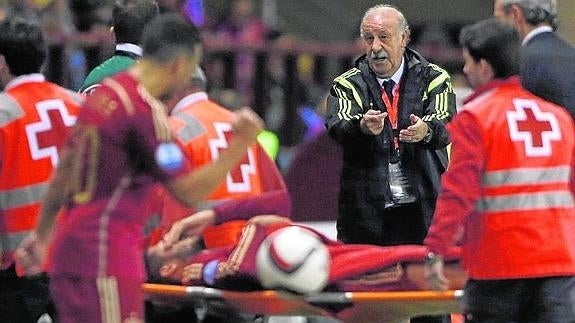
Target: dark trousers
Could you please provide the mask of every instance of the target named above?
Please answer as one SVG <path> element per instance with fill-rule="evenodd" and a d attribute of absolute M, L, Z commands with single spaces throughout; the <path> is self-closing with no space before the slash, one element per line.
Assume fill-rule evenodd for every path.
<path fill-rule="evenodd" d="M 388 246 L 411 244 L 421 244 L 426 236 L 428 228 L 424 218 L 421 214 L 420 206 L 417 204 L 410 204 L 386 210 L 382 218 L 383 221 L 381 237 L 382 241 L 379 245 Z"/>
<path fill-rule="evenodd" d="M 464 309 L 466 316 L 466 322 L 474 323 L 479 322 L 488 323 L 492 322 L 503 323 L 507 322 L 536 323 L 562 323 L 575 322 L 575 277 L 549 277 L 543 278 L 500 280 L 469 280 L 465 286 Z"/>
<path fill-rule="evenodd" d="M 451 321 L 451 317 L 450 313 L 445 315 L 431 316 L 425 316 L 415 317 L 410 319 L 410 323 L 450 323 Z"/>
<path fill-rule="evenodd" d="M 36 323 L 42 314 L 48 313 L 55 323 L 56 321 L 55 310 L 50 298 L 48 286 L 48 279 L 46 275 L 43 275 L 32 278 L 22 278 L 17 276 L 13 266 L 5 270 L 0 271 L 0 321 L 14 323 Z"/>

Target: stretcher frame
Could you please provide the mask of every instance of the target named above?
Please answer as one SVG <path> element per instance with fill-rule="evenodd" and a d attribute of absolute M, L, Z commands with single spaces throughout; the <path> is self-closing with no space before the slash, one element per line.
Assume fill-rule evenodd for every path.
<path fill-rule="evenodd" d="M 242 292 L 195 286 L 188 286 L 146 283 L 142 286 L 147 299 L 153 301 L 177 303 L 187 306 L 193 306 L 197 313 L 207 313 L 211 307 L 221 308 L 226 307 L 237 313 L 267 316 L 327 316 L 349 323 L 390 322 L 400 322 L 414 316 L 456 313 L 461 313 L 461 300 L 463 296 L 463 290 L 435 291 L 397 291 L 375 292 L 324 292 L 306 296 L 278 290 L 269 290 Z"/>

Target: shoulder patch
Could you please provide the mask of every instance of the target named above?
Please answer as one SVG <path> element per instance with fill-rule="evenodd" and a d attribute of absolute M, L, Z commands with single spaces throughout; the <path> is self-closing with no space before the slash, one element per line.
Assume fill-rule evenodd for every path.
<path fill-rule="evenodd" d="M 159 145 L 156 149 L 155 154 L 155 159 L 158 166 L 164 171 L 168 172 L 172 172 L 180 170 L 184 164 L 184 155 L 180 148 L 176 143 L 172 142 L 164 142 Z"/>
<path fill-rule="evenodd" d="M 13 98 L 6 94 L 2 93 L 0 96 L 0 126 L 4 126 L 12 121 L 24 116 L 24 112 L 20 106 Z"/>

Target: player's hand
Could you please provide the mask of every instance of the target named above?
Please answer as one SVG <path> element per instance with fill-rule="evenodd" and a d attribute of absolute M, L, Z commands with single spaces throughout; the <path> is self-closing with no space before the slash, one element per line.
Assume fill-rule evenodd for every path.
<path fill-rule="evenodd" d="M 178 221 L 174 222 L 168 232 L 163 236 L 163 242 L 166 247 L 170 247 L 180 240 L 186 237 L 201 235 L 205 228 L 214 224 L 215 222 L 215 215 L 214 210 L 208 209 L 206 210 L 200 211 Z"/>
<path fill-rule="evenodd" d="M 14 255 L 16 264 L 17 271 L 19 276 L 33 276 L 38 275 L 44 272 L 44 267 L 46 251 L 46 244 L 40 241 L 34 232 L 25 238 L 20 244 L 16 250 Z"/>
<path fill-rule="evenodd" d="M 201 237 L 197 235 L 193 235 L 179 240 L 173 244 L 168 247 L 163 240 L 158 242 L 157 244 L 147 249 L 147 256 L 157 258 L 164 261 L 174 258 L 185 258 L 194 254 L 198 251 L 198 244 Z"/>
<path fill-rule="evenodd" d="M 187 260 L 202 250 L 203 244 L 200 243 L 200 236 L 192 236 L 178 241 L 171 246 L 167 247 L 165 243 L 161 241 L 147 249 L 146 254 L 146 262 L 148 273 L 152 279 L 163 278 L 173 279 L 179 282 L 180 278 L 175 276 L 177 268 L 183 267 Z M 176 266 L 173 269 L 170 265 Z"/>
<path fill-rule="evenodd" d="M 236 113 L 236 119 L 232 124 L 234 130 L 235 136 L 251 142 L 255 142 L 259 133 L 264 129 L 264 123 L 262 119 L 251 109 L 247 107 L 243 107 L 238 111 Z"/>
<path fill-rule="evenodd" d="M 430 262 L 426 262 L 424 268 L 424 276 L 426 280 L 427 284 L 430 289 L 435 290 L 443 291 L 448 289 L 449 285 L 449 280 L 445 277 L 443 269 L 444 269 L 444 261 L 439 257 L 434 260 L 435 261 Z"/>
<path fill-rule="evenodd" d="M 411 113 L 410 117 L 411 125 L 404 129 L 400 130 L 399 135 L 399 140 L 402 142 L 412 143 L 419 142 L 425 137 L 428 132 L 428 126 L 426 122 L 425 122 L 419 117 Z"/>
<path fill-rule="evenodd" d="M 174 280 L 178 281 L 182 279 L 182 277 L 183 271 L 185 266 L 182 260 L 178 259 L 174 259 L 168 261 L 160 267 L 159 272 L 159 274 L 162 278 Z"/>
<path fill-rule="evenodd" d="M 380 134 L 383 130 L 385 118 L 388 116 L 387 112 L 381 112 L 377 110 L 370 109 L 365 113 L 360 121 L 360 127 L 363 133 L 367 134 L 376 135 Z"/>

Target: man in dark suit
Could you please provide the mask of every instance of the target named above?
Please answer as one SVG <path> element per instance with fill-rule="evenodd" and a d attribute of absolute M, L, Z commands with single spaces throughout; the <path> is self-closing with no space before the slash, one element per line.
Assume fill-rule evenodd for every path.
<path fill-rule="evenodd" d="M 520 76 L 524 87 L 533 93 L 547 100 L 567 108 L 571 116 L 575 118 L 575 75 L 575 48 L 566 41 L 562 39 L 554 32 L 557 28 L 557 9 L 556 0 L 494 0 L 494 16 L 503 21 L 510 23 L 517 29 L 522 40 L 522 47 Z"/>

